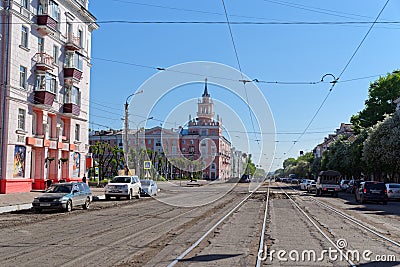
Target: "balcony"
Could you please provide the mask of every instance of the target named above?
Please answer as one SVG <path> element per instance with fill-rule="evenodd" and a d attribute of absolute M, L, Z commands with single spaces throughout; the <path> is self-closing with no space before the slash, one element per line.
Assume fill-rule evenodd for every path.
<path fill-rule="evenodd" d="M 36 53 L 34 57 L 34 59 L 36 62 L 36 68 L 37 70 L 46 71 L 52 71 L 54 68 L 54 58 L 51 56 L 45 53 Z"/>
<path fill-rule="evenodd" d="M 57 32 L 57 21 L 47 14 L 43 14 L 41 15 L 37 15 L 37 19 L 38 31 L 42 33 L 43 34 L 55 34 L 53 33 Z"/>
<path fill-rule="evenodd" d="M 68 84 L 77 83 L 81 80 L 82 76 L 82 71 L 74 67 L 64 67 L 64 81 Z"/>
<path fill-rule="evenodd" d="M 80 112 L 80 108 L 77 104 L 71 103 L 64 103 L 63 108 L 63 113 L 69 113 L 74 115 L 79 116 Z"/>
<path fill-rule="evenodd" d="M 67 41 L 66 44 L 65 49 L 68 51 L 77 51 L 81 49 L 81 41 L 79 36 L 76 36 L 72 35 L 70 36 L 69 36 Z"/>
<path fill-rule="evenodd" d="M 44 90 L 36 90 L 38 91 L 34 91 L 34 103 L 37 104 L 52 106 L 53 103 L 55 98 L 55 94 Z"/>

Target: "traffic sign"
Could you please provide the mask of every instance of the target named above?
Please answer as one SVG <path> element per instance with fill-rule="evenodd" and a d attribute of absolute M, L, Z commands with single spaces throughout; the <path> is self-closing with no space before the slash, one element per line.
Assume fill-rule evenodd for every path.
<path fill-rule="evenodd" d="M 144 169 L 147 170 L 151 169 L 151 161 L 144 161 Z"/>

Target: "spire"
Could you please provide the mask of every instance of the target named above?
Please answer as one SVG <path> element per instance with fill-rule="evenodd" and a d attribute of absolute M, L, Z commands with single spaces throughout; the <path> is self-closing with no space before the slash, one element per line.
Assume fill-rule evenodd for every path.
<path fill-rule="evenodd" d="M 207 78 L 205 78 L 205 87 L 204 92 L 202 96 L 203 97 L 210 97 L 210 94 L 208 93 L 207 86 Z"/>

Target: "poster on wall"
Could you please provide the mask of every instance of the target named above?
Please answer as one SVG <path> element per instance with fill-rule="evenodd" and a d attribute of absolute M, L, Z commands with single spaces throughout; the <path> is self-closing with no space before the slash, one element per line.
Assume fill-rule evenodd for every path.
<path fill-rule="evenodd" d="M 73 155 L 73 170 L 72 177 L 74 178 L 78 178 L 80 173 L 80 153 L 76 152 L 74 152 Z"/>
<path fill-rule="evenodd" d="M 24 177 L 25 167 L 25 163 L 26 147 L 17 145 L 15 146 L 14 155 L 14 162 L 13 177 L 15 178 L 20 177 Z"/>

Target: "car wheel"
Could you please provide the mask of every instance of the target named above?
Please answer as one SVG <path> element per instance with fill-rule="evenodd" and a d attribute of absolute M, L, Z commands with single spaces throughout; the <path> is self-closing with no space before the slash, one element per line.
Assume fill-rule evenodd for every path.
<path fill-rule="evenodd" d="M 356 194 L 354 196 L 355 198 L 355 200 L 358 204 L 359 201 Z"/>
<path fill-rule="evenodd" d="M 112 198 L 108 195 L 106 195 L 105 198 L 106 200 L 110 200 Z"/>
<path fill-rule="evenodd" d="M 338 197 L 338 192 L 335 192 L 334 195 L 334 197 Z"/>
<path fill-rule="evenodd" d="M 387 205 L 387 201 L 385 201 L 384 200 L 383 205 Z"/>
<path fill-rule="evenodd" d="M 120 197 L 118 196 L 116 196 L 116 200 L 120 200 Z"/>
<path fill-rule="evenodd" d="M 66 204 L 66 210 L 67 212 L 71 212 L 72 210 L 72 201 L 70 200 L 68 200 Z"/>
<path fill-rule="evenodd" d="M 140 199 L 140 193 L 141 189 L 139 187 L 136 197 L 136 199 Z"/>
<path fill-rule="evenodd" d="M 362 197 L 361 195 L 360 200 L 361 204 L 364 204 L 365 202 L 363 195 Z"/>
<path fill-rule="evenodd" d="M 86 210 L 87 209 L 89 208 L 90 204 L 90 199 L 88 198 L 86 198 L 85 202 L 82 206 L 82 208 Z"/>
<path fill-rule="evenodd" d="M 131 189 L 128 194 L 127 199 L 130 200 L 132 199 L 132 189 Z"/>

